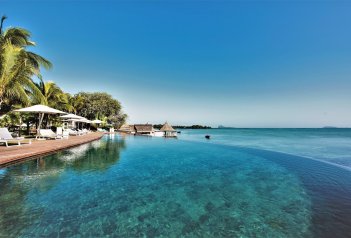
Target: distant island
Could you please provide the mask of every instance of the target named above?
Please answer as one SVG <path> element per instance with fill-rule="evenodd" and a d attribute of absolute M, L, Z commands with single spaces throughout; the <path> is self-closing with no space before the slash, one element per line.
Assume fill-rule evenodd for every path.
<path fill-rule="evenodd" d="M 177 125 L 173 126 L 173 128 L 178 129 L 213 129 L 209 126 L 195 125 L 188 126 Z M 160 124 L 156 124 L 152 126 L 156 129 L 159 129 L 164 125 Z"/>
<path fill-rule="evenodd" d="M 229 127 L 221 125 L 220 126 L 219 124 L 218 129 L 232 129 L 236 127 Z"/>

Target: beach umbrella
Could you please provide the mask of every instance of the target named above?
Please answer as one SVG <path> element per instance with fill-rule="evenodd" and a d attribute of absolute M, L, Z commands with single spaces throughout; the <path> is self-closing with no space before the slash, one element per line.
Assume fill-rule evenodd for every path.
<path fill-rule="evenodd" d="M 80 120 L 81 119 L 66 119 L 61 121 L 65 122 L 76 122 Z"/>
<path fill-rule="evenodd" d="M 90 122 L 87 118 L 83 118 L 77 121 L 79 123 L 90 123 Z"/>
<path fill-rule="evenodd" d="M 102 121 L 97 119 L 92 121 L 91 122 L 91 123 L 96 124 L 101 124 L 102 122 Z"/>
<path fill-rule="evenodd" d="M 77 129 L 79 127 L 79 123 L 83 121 L 85 119 L 83 118 L 69 118 L 71 119 L 66 119 L 62 121 L 65 122 L 75 122 L 76 124 Z"/>
<path fill-rule="evenodd" d="M 50 107 L 43 105 L 38 104 L 30 107 L 14 110 L 15 112 L 34 113 L 38 113 L 39 115 L 39 122 L 37 132 L 37 136 L 39 135 L 39 131 L 45 114 L 67 114 L 67 113 Z"/>
<path fill-rule="evenodd" d="M 28 125 L 25 123 L 21 123 L 23 124 L 18 124 L 15 126 L 20 127 L 26 127 Z"/>
<path fill-rule="evenodd" d="M 85 118 L 85 119 L 82 120 L 83 123 L 92 124 L 92 121 Z M 90 129 L 90 124 L 89 127 Z"/>
<path fill-rule="evenodd" d="M 66 115 L 60 116 L 60 118 L 69 119 L 81 119 L 85 118 L 74 114 L 68 114 Z"/>
<path fill-rule="evenodd" d="M 61 119 L 69 119 L 64 121 L 68 122 L 66 121 L 75 122 L 76 122 L 82 119 L 83 119 L 85 118 L 74 114 L 68 114 L 66 115 L 60 116 Z"/>
<path fill-rule="evenodd" d="M 86 118 L 82 117 L 78 118 L 80 119 L 75 119 L 73 118 L 65 120 L 65 121 L 69 121 L 76 122 L 78 126 L 77 126 L 79 129 L 79 123 L 91 123 L 91 121 Z"/>
<path fill-rule="evenodd" d="M 75 122 L 79 121 L 79 119 L 69 118 L 70 119 L 65 119 L 61 121 L 63 122 Z M 73 124 L 72 123 L 72 125 L 73 125 Z"/>

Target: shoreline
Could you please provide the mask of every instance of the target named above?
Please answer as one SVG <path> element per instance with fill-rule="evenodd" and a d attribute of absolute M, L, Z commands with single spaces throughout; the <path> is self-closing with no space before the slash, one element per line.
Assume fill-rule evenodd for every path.
<path fill-rule="evenodd" d="M 81 136 L 70 136 L 69 139 L 50 140 L 40 141 L 33 140 L 31 144 L 24 144 L 20 146 L 13 145 L 8 147 L 2 146 L 0 148 L 0 168 L 7 167 L 14 164 L 28 160 L 34 159 L 40 156 L 44 156 L 55 153 L 59 151 L 74 147 L 94 141 L 103 138 L 104 133 L 96 132 Z"/>

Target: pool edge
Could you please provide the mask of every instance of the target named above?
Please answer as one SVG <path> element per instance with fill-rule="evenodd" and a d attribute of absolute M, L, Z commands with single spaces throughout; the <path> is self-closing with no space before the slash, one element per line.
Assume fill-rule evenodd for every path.
<path fill-rule="evenodd" d="M 26 154 L 20 154 L 9 159 L 4 159 L 3 162 L 0 158 L 0 169 L 3 168 L 26 161 L 38 158 L 39 157 L 45 156 L 56 153 L 60 151 L 75 147 L 98 140 L 99 140 L 105 135 L 102 133 L 95 133 L 91 135 L 93 136 L 88 138 L 83 136 L 79 138 L 83 138 L 83 140 L 73 141 L 73 143 L 57 147 L 53 146 L 52 146 L 48 149 L 44 147 L 43 149 L 40 149 L 34 152 Z M 32 145 L 23 145 L 27 147 Z M 23 148 L 22 146 L 21 149 Z"/>

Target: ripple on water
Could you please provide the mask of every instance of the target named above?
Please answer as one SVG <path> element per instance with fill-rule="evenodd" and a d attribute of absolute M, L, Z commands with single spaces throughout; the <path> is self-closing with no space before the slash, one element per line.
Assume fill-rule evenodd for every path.
<path fill-rule="evenodd" d="M 0 235 L 29 236 L 89 236 L 154 237 L 194 237 L 198 236 L 211 237 L 303 237 L 310 236 L 311 204 L 298 178 L 284 169 L 264 159 L 228 148 L 218 146 L 175 141 L 132 139 L 128 140 L 125 146 L 121 146 L 119 139 L 106 140 L 100 147 L 88 147 L 85 153 L 78 149 L 79 158 L 72 159 L 72 153 L 67 152 L 45 158 L 46 166 L 42 171 L 53 174 L 26 181 L 25 188 L 21 179 L 37 172 L 33 161 L 10 167 L 0 181 L 1 190 L 0 207 L 4 208 L 0 214 Z M 69 155 L 69 162 L 57 159 Z M 17 222 L 16 226 L 10 224 L 16 216 Z M 46 184 L 42 190 L 40 184 Z M 47 186 L 48 180 L 51 186 Z"/>

